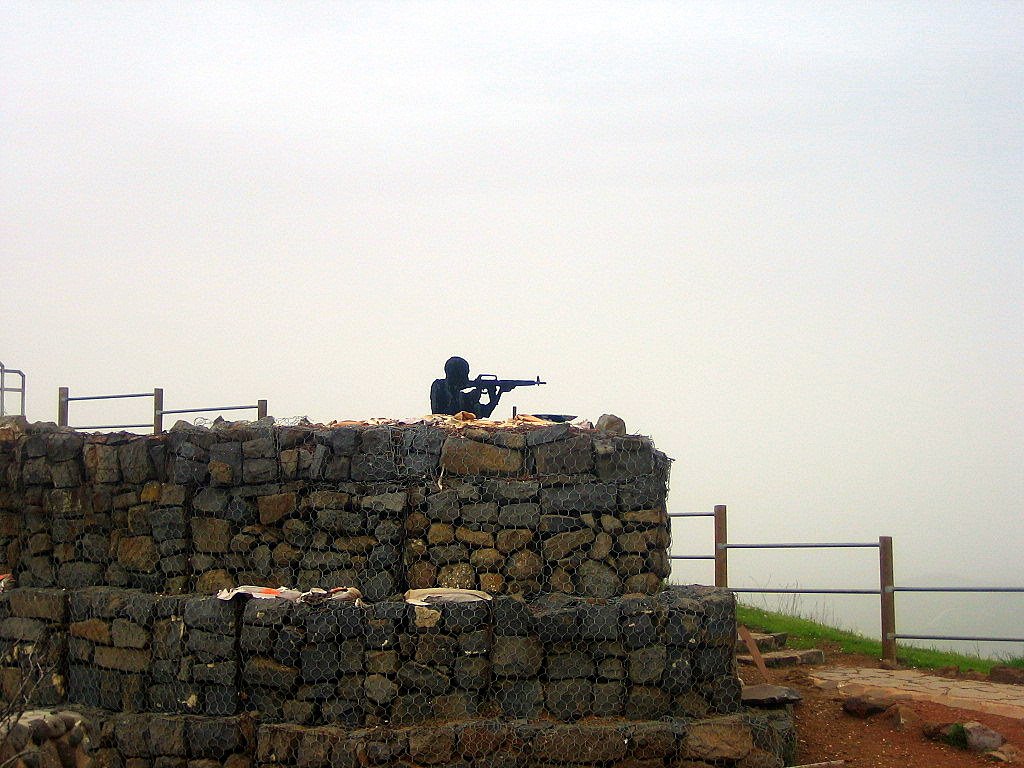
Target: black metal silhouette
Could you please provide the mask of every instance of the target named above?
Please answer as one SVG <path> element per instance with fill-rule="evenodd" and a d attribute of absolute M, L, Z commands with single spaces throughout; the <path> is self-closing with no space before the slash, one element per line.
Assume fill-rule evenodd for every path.
<path fill-rule="evenodd" d="M 491 374 L 482 374 L 471 380 L 469 376 L 470 367 L 467 361 L 460 357 L 451 357 L 444 363 L 445 378 L 436 380 L 432 383 L 430 393 L 431 412 L 435 414 L 444 414 L 453 415 L 462 411 L 470 412 L 479 418 L 486 418 L 490 416 L 503 394 L 517 387 L 542 385 L 546 383 L 537 378 L 533 380 L 500 379 Z M 480 402 L 486 393 L 488 402 Z"/>

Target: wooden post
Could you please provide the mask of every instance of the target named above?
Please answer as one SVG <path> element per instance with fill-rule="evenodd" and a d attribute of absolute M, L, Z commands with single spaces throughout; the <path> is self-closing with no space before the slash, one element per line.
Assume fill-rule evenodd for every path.
<path fill-rule="evenodd" d="M 894 593 L 894 576 L 892 538 L 887 536 L 880 536 L 879 541 L 880 590 L 880 605 L 883 660 L 893 664 L 897 662 L 896 637 L 896 627 Z"/>
<path fill-rule="evenodd" d="M 163 430 L 163 423 L 164 393 L 162 388 L 154 388 L 153 393 L 153 434 L 160 434 Z"/>
<path fill-rule="evenodd" d="M 728 573 L 727 526 L 727 509 L 725 505 L 716 505 L 714 509 L 715 569 L 715 587 L 728 588 Z"/>
<path fill-rule="evenodd" d="M 58 404 L 58 411 L 57 422 L 59 426 L 68 426 L 68 407 L 69 387 L 59 387 Z"/>
<path fill-rule="evenodd" d="M 257 401 L 257 416 L 258 420 L 266 417 L 268 409 L 266 399 L 261 399 Z"/>

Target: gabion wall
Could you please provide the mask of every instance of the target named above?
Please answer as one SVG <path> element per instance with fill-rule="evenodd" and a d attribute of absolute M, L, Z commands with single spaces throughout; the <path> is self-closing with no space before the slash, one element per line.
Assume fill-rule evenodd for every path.
<path fill-rule="evenodd" d="M 669 573 L 669 529 L 665 509 L 668 461 L 646 438 L 608 435 L 563 424 L 513 428 L 450 427 L 424 423 L 412 425 L 264 428 L 235 425 L 211 429 L 183 425 L 162 436 L 92 435 L 37 429 L 0 445 L 0 557 L 21 586 L 58 587 L 112 586 L 162 593 L 207 593 L 242 584 L 298 587 L 356 586 L 373 602 L 412 588 L 442 587 L 480 589 L 492 594 L 531 595 L 552 592 L 597 597 L 656 592 Z"/>
<path fill-rule="evenodd" d="M 649 440 L 559 424 L 470 425 L 446 421 L 294 428 L 235 423 L 210 429 L 180 425 L 162 436 L 84 435 L 42 424 L 19 429 L 0 422 L 0 554 L 18 586 L 0 592 L 0 691 L 8 702 L 21 692 L 39 705 L 67 704 L 91 715 L 99 765 L 186 766 L 448 765 L 621 764 L 622 768 L 656 768 L 660 765 L 779 766 L 786 726 L 744 712 L 733 662 L 735 607 L 731 593 L 707 587 L 666 587 L 670 533 L 665 505 L 669 461 Z M 211 593 L 242 584 L 305 590 L 358 587 L 362 600 L 216 597 Z M 437 588 L 482 591 L 426 603 L 403 599 L 406 590 Z"/>

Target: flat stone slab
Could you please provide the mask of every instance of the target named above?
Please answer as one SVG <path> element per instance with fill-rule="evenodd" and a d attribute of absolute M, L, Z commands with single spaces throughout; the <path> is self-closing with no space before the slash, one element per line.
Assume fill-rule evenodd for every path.
<path fill-rule="evenodd" d="M 808 675 L 819 688 L 837 690 L 850 695 L 872 694 L 892 696 L 907 699 L 926 701 L 952 707 L 1024 720 L 1024 691 L 1017 685 L 979 681 L 949 679 L 928 674 L 918 670 L 888 670 L 868 668 L 837 668 L 816 669 Z"/>
<path fill-rule="evenodd" d="M 798 703 L 802 701 L 802 697 L 798 692 L 791 688 L 783 686 L 768 684 L 744 686 L 742 690 L 742 702 L 749 706 L 779 706 Z"/>
<path fill-rule="evenodd" d="M 759 651 L 763 653 L 775 651 L 784 649 L 788 638 L 788 633 L 766 633 L 752 632 L 750 633 Z M 748 650 L 745 643 L 742 638 L 737 637 L 737 653 L 747 653 Z"/>
<path fill-rule="evenodd" d="M 766 667 L 777 667 L 825 664 L 824 652 L 818 649 L 807 649 L 797 650 L 788 650 L 772 651 L 761 654 Z M 754 664 L 752 656 L 745 654 L 736 656 L 737 661 L 744 664 Z"/>

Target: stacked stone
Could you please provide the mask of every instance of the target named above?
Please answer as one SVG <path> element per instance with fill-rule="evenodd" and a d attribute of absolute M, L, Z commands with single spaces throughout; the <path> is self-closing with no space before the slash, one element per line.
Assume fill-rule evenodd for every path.
<path fill-rule="evenodd" d="M 154 610 L 152 682 L 149 692 L 151 710 L 159 712 L 198 713 L 209 715 L 229 715 L 237 712 L 239 705 L 239 668 L 236 647 L 240 605 L 237 600 L 225 601 L 214 597 L 189 595 L 185 596 L 164 596 L 157 599 Z"/>
<path fill-rule="evenodd" d="M 492 619 L 489 601 L 480 600 L 466 603 L 444 603 L 431 606 L 405 605 L 405 623 L 399 640 L 397 658 L 389 656 L 387 661 L 398 665 L 389 721 L 398 724 L 421 722 L 425 720 L 459 720 L 479 714 L 487 699 L 491 676 L 490 652 Z M 373 680 L 368 676 L 368 689 Z"/>
<path fill-rule="evenodd" d="M 106 584 L 115 500 L 123 514 L 131 501 L 125 498 L 131 494 L 115 494 L 108 488 L 85 485 L 72 489 L 57 489 L 45 491 L 43 495 L 43 506 L 48 525 L 47 533 L 30 536 L 29 547 L 34 556 L 52 557 L 51 565 L 58 586 L 69 588 Z M 49 537 L 46 551 L 36 544 L 45 536 Z"/>
<path fill-rule="evenodd" d="M 544 662 L 544 648 L 537 635 L 533 615 L 525 602 L 508 597 L 496 597 L 492 606 L 494 620 L 492 649 L 490 656 L 493 678 L 491 695 L 503 714 L 512 718 L 529 718 L 540 714 L 543 708 L 543 688 L 540 677 Z"/>
<path fill-rule="evenodd" d="M 191 548 L 190 563 L 195 591 L 209 593 L 243 584 L 274 586 L 294 583 L 294 574 L 288 549 L 295 536 L 290 533 L 288 520 L 295 511 L 297 497 L 303 486 L 301 479 L 309 476 L 313 448 L 302 443 L 312 439 L 312 430 L 271 430 L 232 425 L 222 429 L 206 430 L 178 423 L 171 432 L 173 455 L 172 473 L 181 481 L 200 487 L 191 500 L 188 522 Z"/>
<path fill-rule="evenodd" d="M 110 540 L 111 556 L 104 583 L 114 586 L 140 589 L 151 592 L 177 592 L 184 586 L 184 574 L 186 567 L 182 561 L 182 544 L 180 538 L 172 539 L 169 545 L 165 542 L 164 536 L 177 535 L 177 531 L 168 531 L 164 524 L 163 507 L 156 506 L 176 504 L 181 509 L 185 502 L 186 489 L 181 486 L 168 485 L 160 486 L 153 483 L 138 489 L 130 486 L 120 488 L 112 499 L 113 530 Z"/>
<path fill-rule="evenodd" d="M 731 592 L 710 587 L 690 587 L 693 596 L 698 602 L 701 618 L 700 627 L 691 661 L 695 688 L 707 703 L 710 712 L 717 713 L 739 712 L 742 708 L 741 700 L 742 686 L 735 667 L 735 640 L 737 633 L 735 596 Z M 672 609 L 674 605 L 686 599 L 684 592 L 673 590 L 663 594 L 662 601 Z"/>
<path fill-rule="evenodd" d="M 644 438 L 608 435 L 563 424 L 517 429 L 470 427 L 454 430 L 430 424 L 409 425 L 272 428 L 237 424 L 209 429 L 179 424 L 165 436 L 83 435 L 34 425 L 2 441 L 6 480 L 0 503 L 17 505 L 25 515 L 0 526 L 0 548 L 18 557 L 19 583 L 35 586 L 114 586 L 169 593 L 193 590 L 206 594 L 242 583 L 302 587 L 357 586 L 375 602 L 410 587 L 449 586 L 528 596 L 551 591 L 598 597 L 634 592 L 655 593 L 668 569 L 668 526 L 664 506 L 668 461 Z"/>
<path fill-rule="evenodd" d="M 83 483 L 82 451 L 85 443 L 85 436 L 72 432 L 59 432 L 30 428 L 14 446 L 21 464 L 9 467 L 7 474 L 10 490 L 21 489 L 24 508 L 20 564 L 15 572 L 19 582 L 26 586 L 54 586 L 57 582 L 57 571 L 54 559 L 54 534 L 58 532 L 51 530 L 52 510 L 60 501 L 49 496 L 53 489 L 75 489 Z"/>
<path fill-rule="evenodd" d="M 664 716 L 699 716 L 740 710 L 740 684 L 726 649 L 728 637 L 736 636 L 734 605 L 728 593 L 692 587 L 670 589 L 655 596 L 628 596 L 614 601 L 588 600 L 551 594 L 526 604 L 506 597 L 494 600 L 494 644 L 491 654 L 494 680 L 489 693 L 496 705 L 509 717 L 531 717 L 543 712 L 559 720 L 573 720 L 589 716 L 623 716 L 636 720 L 657 719 Z"/>
<path fill-rule="evenodd" d="M 386 428 L 315 430 L 297 427 L 271 431 L 237 427 L 206 432 L 182 427 L 175 445 L 174 472 L 207 484 L 193 497 L 190 525 L 195 590 L 208 593 L 242 584 L 277 586 L 284 584 L 305 590 L 314 587 L 359 586 L 369 598 L 380 599 L 397 591 L 403 513 L 407 507 L 408 486 L 364 482 L 384 474 L 376 471 L 376 463 L 392 453 L 392 430 Z M 363 483 L 348 483 L 353 465 Z"/>
<path fill-rule="evenodd" d="M 301 510 L 310 522 L 290 521 L 293 528 L 296 571 L 292 579 L 300 589 L 352 586 L 359 588 L 368 600 L 382 600 L 401 590 L 401 545 L 404 517 L 408 509 L 409 491 L 404 487 L 380 484 L 358 485 L 346 483 L 345 490 L 313 489 L 300 503 Z"/>
<path fill-rule="evenodd" d="M 352 602 L 329 600 L 316 604 L 296 604 L 293 615 L 304 631 L 304 642 L 299 655 L 300 676 L 299 699 L 304 703 L 299 710 L 300 715 L 316 722 L 353 725 L 361 722 L 363 709 L 364 657 L 364 637 L 367 625 L 365 610 Z"/>
<path fill-rule="evenodd" d="M 191 514 L 188 521 L 191 549 L 190 567 L 193 574 L 193 588 L 199 593 L 209 593 L 243 584 L 270 586 L 288 584 L 290 575 L 286 570 L 274 568 L 271 555 L 272 550 L 281 540 L 279 532 L 259 523 L 258 507 L 261 498 L 273 499 L 276 494 L 268 493 L 263 498 L 249 494 L 260 491 L 278 491 L 276 484 L 269 488 L 239 488 L 240 493 L 230 493 L 234 490 L 209 487 L 199 490 L 191 500 Z M 214 444 L 213 449 L 229 446 L 240 448 L 240 443 Z"/>
<path fill-rule="evenodd" d="M 481 765 L 519 766 L 544 765 L 605 766 L 718 766 L 722 768 L 758 766 L 781 768 L 781 739 L 771 737 L 760 720 L 732 715 L 691 722 L 679 721 L 636 723 L 597 719 L 579 723 L 486 719 L 454 724 L 354 730 L 327 727 L 311 728 L 285 724 L 262 724 L 257 731 L 256 761 L 259 768 L 326 768 L 339 765 Z"/>
<path fill-rule="evenodd" d="M 255 710 L 263 720 L 300 723 L 329 722 L 353 725 L 362 722 L 364 673 L 363 646 L 367 621 L 364 609 L 349 602 L 328 600 L 315 604 L 296 603 L 285 599 L 252 599 L 247 603 L 243 614 L 239 646 L 243 657 L 242 679 L 247 709 Z"/>
<path fill-rule="evenodd" d="M 53 712 L 45 710 L 30 710 L 23 712 L 15 712 L 3 723 L 3 735 L 0 739 L 0 764 L 13 768 L 27 768 L 31 766 L 45 766 L 49 768 L 75 768 L 90 765 L 91 723 L 79 713 L 68 710 Z"/>
<path fill-rule="evenodd" d="M 82 464 L 82 451 L 86 438 L 77 432 L 30 428 L 23 444 L 23 461 L 21 479 L 25 486 L 40 486 L 52 488 L 70 488 L 80 485 L 83 479 Z"/>
<path fill-rule="evenodd" d="M 63 590 L 43 588 L 23 588 L 0 593 L 0 691 L 5 702 L 27 702 L 31 704 L 50 706 L 65 701 L 66 692 L 65 661 L 67 650 L 67 595 Z"/>
<path fill-rule="evenodd" d="M 25 486 L 20 496 L 23 511 L 21 531 L 21 539 L 19 544 L 20 556 L 14 574 L 18 583 L 27 587 L 50 587 L 56 585 L 56 569 L 53 557 L 53 542 L 51 521 L 47 509 L 50 503 L 47 495 L 50 491 L 40 486 Z"/>
<path fill-rule="evenodd" d="M 190 554 L 192 550 L 191 532 L 187 523 L 191 492 L 187 486 L 149 482 L 140 491 L 140 501 L 145 504 L 148 517 L 148 533 L 157 556 L 154 570 L 156 583 L 163 585 L 159 591 L 165 594 L 181 594 L 189 591 L 191 579 Z M 141 537 L 130 544 L 118 542 L 118 558 L 122 566 L 135 565 L 145 568 L 145 555 L 153 551 L 149 541 Z M 125 563 L 130 557 L 133 562 Z"/>
<path fill-rule="evenodd" d="M 100 720 L 92 764 L 97 768 L 249 768 L 254 749 L 252 724 L 243 717 L 172 716 L 148 714 L 120 714 Z"/>
<path fill-rule="evenodd" d="M 363 638 L 364 653 L 363 658 L 365 676 L 363 682 L 363 722 L 377 724 L 389 722 L 393 715 L 394 706 L 400 690 L 397 676 L 400 666 L 400 648 L 408 645 L 407 620 L 409 605 L 399 601 L 385 601 L 367 606 L 365 610 L 365 628 Z"/>
<path fill-rule="evenodd" d="M 483 589 L 491 594 L 509 590 L 525 593 L 538 589 L 541 564 L 529 525 L 537 526 L 535 503 L 539 488 L 536 483 L 501 482 L 498 478 L 521 475 L 524 470 L 522 450 L 526 439 L 523 434 L 470 429 L 457 436 L 435 435 L 430 445 L 439 447 L 439 463 L 432 473 L 452 478 L 441 489 L 438 482 L 427 485 L 428 494 L 406 519 L 405 559 L 409 585 L 413 588 L 441 587 Z M 522 509 L 511 508 L 505 516 L 514 522 L 526 518 L 522 531 L 497 539 L 502 524 L 500 501 L 514 507 L 519 502 L 524 502 Z"/>
<path fill-rule="evenodd" d="M 421 504 L 407 516 L 405 556 L 409 585 L 414 588 L 435 587 L 479 588 L 492 593 L 530 595 L 549 591 L 604 598 L 630 592 L 655 593 L 669 572 L 669 531 L 665 503 L 668 461 L 646 438 L 599 436 L 561 424 L 519 432 L 472 428 L 447 437 L 441 447 L 439 470 L 447 479 L 442 490 L 432 484 Z"/>
<path fill-rule="evenodd" d="M 407 532 L 411 538 L 406 542 L 406 559 L 409 564 L 409 583 L 413 588 L 440 587 L 484 590 L 490 592 L 501 592 L 505 581 L 501 571 L 506 556 L 496 548 L 499 508 L 495 501 L 485 499 L 485 493 L 479 485 L 467 482 L 456 487 L 426 496 L 422 511 L 409 516 L 406 521 Z"/>
<path fill-rule="evenodd" d="M 157 597 L 140 591 L 101 587 L 93 587 L 69 591 L 68 701 L 86 706 L 126 712 L 140 712 L 148 709 L 153 659 L 153 626 Z"/>
<path fill-rule="evenodd" d="M 27 554 L 17 574 L 22 585 L 57 585 L 70 588 L 99 585 L 140 587 L 149 590 L 161 590 L 167 585 L 155 572 L 160 559 L 149 533 L 148 506 L 143 503 L 143 484 L 157 475 L 150 454 L 150 441 L 159 445 L 159 438 L 139 439 L 126 435 L 94 435 L 87 438 L 68 431 L 32 432 L 24 441 L 25 456 L 46 449 L 46 457 L 27 458 L 21 474 L 26 509 L 24 545 Z M 61 479 L 73 475 L 76 482 L 70 486 Z M 45 482 L 45 468 L 49 469 L 51 482 Z"/>
<path fill-rule="evenodd" d="M 18 485 L 15 476 L 20 474 L 18 443 L 13 440 L 1 438 L 8 433 L 13 434 L 13 425 L 6 428 L 0 420 L 0 574 L 12 574 L 19 570 L 23 535 L 23 516 L 26 506 L 23 493 L 17 490 Z"/>
<path fill-rule="evenodd" d="M 150 534 L 149 505 L 143 497 L 143 484 L 156 478 L 155 466 L 150 456 L 150 444 L 159 445 L 160 438 L 137 439 L 127 433 L 89 436 L 81 450 L 86 483 L 70 492 L 52 491 L 48 512 L 53 527 L 54 549 L 58 585 L 70 588 L 99 585 L 140 588 L 151 591 L 162 590 L 166 586 L 157 569 L 160 559 Z"/>

